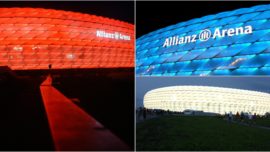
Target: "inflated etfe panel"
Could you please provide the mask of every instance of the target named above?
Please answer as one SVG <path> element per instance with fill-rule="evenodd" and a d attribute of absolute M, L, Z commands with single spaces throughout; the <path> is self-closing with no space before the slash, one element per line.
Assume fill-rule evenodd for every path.
<path fill-rule="evenodd" d="M 230 88 L 217 87 L 205 86 L 171 86 L 169 87 L 157 88 L 146 93 L 144 97 L 144 107 L 151 109 L 157 109 L 168 110 L 178 112 L 182 112 L 187 110 L 196 111 L 200 111 L 214 113 L 223 114 L 232 112 L 234 114 L 242 112 L 263 115 L 270 110 L 270 94 L 262 92 L 247 90 L 238 89 Z"/>
<path fill-rule="evenodd" d="M 51 64 L 53 69 L 81 68 L 111 68 L 134 67 L 134 25 L 120 21 L 103 17 L 93 15 L 64 11 L 48 9 L 26 8 L 0 8 L 0 66 L 8 66 L 14 70 L 37 69 L 48 69 L 48 65 Z"/>
<path fill-rule="evenodd" d="M 270 5 L 260 5 L 249 8 L 243 8 L 235 10 L 206 16 L 183 22 L 163 28 L 145 35 L 137 39 L 136 46 L 136 71 L 137 75 L 150 76 L 157 76 L 198 75 L 202 76 L 213 75 L 270 75 Z"/>

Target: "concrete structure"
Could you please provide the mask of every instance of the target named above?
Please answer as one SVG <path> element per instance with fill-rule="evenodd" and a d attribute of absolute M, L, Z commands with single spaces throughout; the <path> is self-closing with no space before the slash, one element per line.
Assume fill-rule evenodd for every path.
<path fill-rule="evenodd" d="M 56 151 L 98 151 L 125 150 L 127 151 L 131 149 L 120 139 L 116 136 L 109 130 L 87 113 L 75 104 L 58 90 L 51 85 L 52 79 L 50 74 L 45 81 L 41 84 L 40 89 L 50 128 L 51 134 L 53 139 L 54 145 Z"/>
<path fill-rule="evenodd" d="M 167 87 L 155 89 L 150 91 L 145 94 L 144 99 L 144 107 L 151 109 L 160 109 L 165 110 L 176 111 L 180 112 L 188 109 L 191 110 L 201 111 L 215 113 L 223 114 L 231 112 L 235 114 L 238 112 L 249 112 L 258 114 L 262 115 L 270 111 L 270 94 L 254 91 L 245 90 L 228 88 L 217 87 L 199 86 L 170 86 L 172 87 Z"/>

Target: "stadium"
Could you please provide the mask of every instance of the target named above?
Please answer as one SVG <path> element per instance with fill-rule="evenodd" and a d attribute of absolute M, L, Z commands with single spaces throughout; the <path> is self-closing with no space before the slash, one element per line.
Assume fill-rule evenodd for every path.
<path fill-rule="evenodd" d="M 0 127 L 1 140 L 1 150 L 40 150 L 57 151 L 72 150 L 77 151 L 88 150 L 134 150 L 134 137 L 132 133 L 134 129 L 133 113 L 134 97 L 134 32 L 132 2 L 89 2 L 60 2 L 35 2 L 31 3 L 19 2 L 14 3 L 2 2 L 0 10 L 0 76 L 1 106 L 2 123 L 7 125 Z M 126 17 L 121 17 L 122 12 L 126 13 Z M 126 10 L 123 5 L 129 8 L 131 13 Z M 126 116 L 119 117 L 122 112 Z M 118 110 L 122 105 L 125 109 Z M 116 13 L 109 14 L 105 14 L 112 11 Z M 122 125 L 123 120 L 127 125 Z M 108 8 L 105 6 L 113 6 Z"/>
<path fill-rule="evenodd" d="M 41 69 L 48 69 L 48 65 L 51 64 L 54 69 L 90 68 L 109 68 L 130 67 L 134 67 L 133 34 L 133 25 L 120 21 L 99 16 L 72 12 L 48 9 L 28 8 L 0 8 L 0 30 L 2 36 L 0 40 L 1 55 L 0 56 L 0 66 L 8 66 L 14 70 Z"/>
<path fill-rule="evenodd" d="M 183 76 L 196 75 L 200 76 L 215 75 L 270 75 L 270 50 L 270 39 L 269 35 L 270 23 L 270 5 L 258 5 L 250 8 L 243 8 L 231 11 L 223 12 L 217 14 L 209 15 L 193 19 L 163 28 L 144 35 L 138 38 L 136 44 L 136 76 Z"/>
<path fill-rule="evenodd" d="M 244 112 L 255 114 L 264 115 L 265 113 L 270 111 L 270 94 L 261 92 L 247 90 L 228 88 L 219 87 L 201 86 L 171 86 L 169 87 L 165 87 L 152 90 L 146 93 L 144 97 L 144 107 L 151 109 L 155 109 L 168 110 L 176 112 L 182 112 L 188 110 L 200 111 L 219 114 L 223 114 L 231 112 L 234 114 Z"/>

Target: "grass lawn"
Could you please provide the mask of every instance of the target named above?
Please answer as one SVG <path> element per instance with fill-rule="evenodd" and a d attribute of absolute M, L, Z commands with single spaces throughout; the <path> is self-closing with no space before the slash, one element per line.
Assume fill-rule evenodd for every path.
<path fill-rule="evenodd" d="M 145 150 L 143 151 L 152 150 L 205 150 L 246 150 L 270 150 L 270 130 L 262 129 L 255 128 L 247 126 L 242 126 L 237 124 L 233 124 L 216 117 L 196 116 L 172 116 L 165 116 L 148 120 L 137 124 L 136 133 L 136 146 L 137 150 Z"/>
<path fill-rule="evenodd" d="M 269 119 L 262 118 L 258 118 L 254 120 L 253 120 L 257 126 L 258 125 L 268 127 L 270 127 L 270 119 L 268 118 Z"/>

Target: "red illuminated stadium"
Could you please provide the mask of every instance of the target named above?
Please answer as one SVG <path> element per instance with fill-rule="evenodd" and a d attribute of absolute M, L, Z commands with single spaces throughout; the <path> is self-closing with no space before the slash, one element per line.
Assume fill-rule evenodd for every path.
<path fill-rule="evenodd" d="M 0 62 L 0 66 L 8 66 L 13 70 L 40 69 L 48 69 L 48 65 L 51 64 L 53 69 L 90 68 L 111 68 L 134 67 L 134 26 L 131 24 L 112 19 L 92 15 L 63 11 L 48 9 L 24 8 L 0 8 Z"/>
<path fill-rule="evenodd" d="M 0 100 L 0 115 L 6 117 L 1 119 L 3 124 L 0 128 L 0 150 L 54 150 L 58 151 L 71 150 L 79 151 L 86 150 L 104 150 L 134 150 L 134 122 L 133 115 L 134 83 L 134 25 L 119 20 L 132 22 L 134 18 L 133 13 L 133 2 L 82 2 L 75 3 L 69 2 L 35 2 L 31 3 L 21 2 L 12 3 L 4 2 L 0 4 Z M 112 19 L 100 16 L 109 16 L 120 20 Z M 99 16 L 91 14 L 99 14 Z"/>

